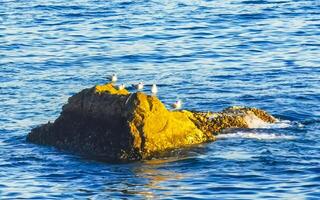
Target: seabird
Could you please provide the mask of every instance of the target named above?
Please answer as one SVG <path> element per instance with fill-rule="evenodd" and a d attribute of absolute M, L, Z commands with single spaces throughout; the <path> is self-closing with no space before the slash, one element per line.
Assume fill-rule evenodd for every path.
<path fill-rule="evenodd" d="M 125 89 L 125 84 L 122 84 L 118 86 L 118 90 L 122 90 Z"/>
<path fill-rule="evenodd" d="M 137 83 L 139 84 L 134 84 L 132 85 L 135 89 L 140 90 L 142 90 L 144 86 L 145 85 L 141 82 Z"/>
<path fill-rule="evenodd" d="M 182 106 L 182 101 L 181 100 L 177 100 L 176 102 L 171 105 L 174 109 L 180 109 Z"/>
<path fill-rule="evenodd" d="M 116 74 L 112 74 L 112 76 L 108 79 L 112 82 L 116 82 L 118 79 Z"/>
<path fill-rule="evenodd" d="M 151 93 L 155 95 L 156 93 L 157 95 L 158 89 L 157 87 L 156 84 L 152 84 L 151 91 Z"/>

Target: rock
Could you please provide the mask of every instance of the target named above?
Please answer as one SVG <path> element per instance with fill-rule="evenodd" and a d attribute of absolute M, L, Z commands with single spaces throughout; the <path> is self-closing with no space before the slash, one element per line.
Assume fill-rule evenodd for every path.
<path fill-rule="evenodd" d="M 129 128 L 131 133 L 135 138 L 133 144 L 135 148 L 140 150 L 142 158 L 150 158 L 155 155 L 165 151 L 182 147 L 214 140 L 216 138 L 211 134 L 205 133 L 198 129 L 191 119 L 193 116 L 191 112 L 185 111 L 177 111 L 169 112 L 156 96 L 147 96 L 146 94 L 138 92 L 131 96 L 128 102 L 128 106 L 125 113 L 125 117 L 128 121 Z"/>
<path fill-rule="evenodd" d="M 221 133 L 221 131 L 225 129 L 238 128 L 260 128 L 268 126 L 268 124 L 277 122 L 275 118 L 264 111 L 256 108 L 240 107 L 233 106 L 225 109 L 221 112 L 216 113 L 206 112 L 193 112 L 195 118 L 194 122 L 201 131 L 205 132 L 215 134 L 215 135 Z"/>
<path fill-rule="evenodd" d="M 63 106 L 60 116 L 56 119 L 54 123 L 49 123 L 35 128 L 27 135 L 27 140 L 34 143 L 54 146 L 60 149 L 70 151 L 95 159 L 103 160 L 111 162 L 142 160 L 160 156 L 168 151 L 180 148 L 187 147 L 215 140 L 215 135 L 227 128 L 254 128 L 256 122 L 263 123 L 273 123 L 275 118 L 263 111 L 255 108 L 249 108 L 231 107 L 218 113 L 182 111 L 169 111 L 157 97 L 147 95 L 141 92 L 133 93 L 129 93 L 126 89 L 119 90 L 110 83 L 83 90 L 77 94 L 69 98 L 68 103 Z"/>

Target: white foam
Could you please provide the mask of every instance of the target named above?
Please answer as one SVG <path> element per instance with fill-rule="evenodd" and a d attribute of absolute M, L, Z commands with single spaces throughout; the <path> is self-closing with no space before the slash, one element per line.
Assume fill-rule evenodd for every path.
<path fill-rule="evenodd" d="M 264 121 L 255 115 L 253 114 L 249 114 L 244 117 L 244 119 L 249 127 L 247 128 L 262 129 L 282 129 L 290 127 L 296 124 L 299 127 L 303 127 L 303 125 L 299 123 L 294 123 L 288 120 L 278 120 L 277 118 L 275 123 L 269 123 Z M 218 116 L 216 114 L 212 114 L 209 118 L 210 120 Z"/>
<path fill-rule="evenodd" d="M 261 119 L 255 115 L 253 114 L 247 114 L 244 118 L 244 119 L 246 122 L 248 126 L 248 128 L 264 128 L 270 125 L 266 122 Z"/>
<path fill-rule="evenodd" d="M 260 123 L 257 125 L 253 126 L 253 128 L 268 129 L 282 129 L 287 128 L 293 126 L 293 123 L 291 121 L 287 120 L 279 120 L 274 123 L 269 123 L 263 122 L 265 123 Z M 298 124 L 299 128 L 300 127 L 304 126 L 302 124 Z M 251 126 L 250 128 L 252 128 Z"/>
<path fill-rule="evenodd" d="M 240 132 L 224 134 L 221 134 L 216 137 L 219 139 L 224 139 L 241 138 L 249 139 L 266 140 L 292 140 L 296 138 L 297 137 L 292 136 L 277 134 L 270 133 L 266 133 L 248 132 L 240 131 Z"/>
<path fill-rule="evenodd" d="M 279 129 L 291 127 L 292 125 L 291 121 L 287 120 L 278 120 L 273 124 L 269 124 L 269 126 L 265 128 L 279 128 Z"/>

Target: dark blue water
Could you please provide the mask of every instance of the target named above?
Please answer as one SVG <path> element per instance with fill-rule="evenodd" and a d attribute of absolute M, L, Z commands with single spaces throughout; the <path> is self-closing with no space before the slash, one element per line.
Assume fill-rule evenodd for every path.
<path fill-rule="evenodd" d="M 76 0 L 67 1 L 57 0 L 0 0 L 0 199 L 104 199 L 108 198 L 169 199 L 320 199 L 320 2 L 316 0 L 236 0 L 214 1 L 171 0 L 157 1 L 139 0 L 135 1 L 113 0 Z M 262 108 L 278 117 L 281 121 L 278 125 L 264 129 L 238 132 L 212 143 L 187 151 L 177 151 L 171 158 L 120 165 L 95 162 L 52 148 L 26 143 L 24 139 L 32 127 L 55 119 L 69 96 L 85 88 L 104 82 L 106 75 L 116 72 L 121 82 L 129 84 L 143 80 L 148 85 L 156 81 L 160 86 L 159 98 L 168 105 L 180 97 L 184 102 L 184 108 L 190 109 L 218 111 L 230 105 L 244 105 Z"/>

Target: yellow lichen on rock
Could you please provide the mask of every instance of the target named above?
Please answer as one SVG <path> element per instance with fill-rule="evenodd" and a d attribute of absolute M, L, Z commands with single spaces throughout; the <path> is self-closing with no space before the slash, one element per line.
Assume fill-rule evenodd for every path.
<path fill-rule="evenodd" d="M 244 120 L 244 116 L 238 115 L 232 115 L 224 113 L 206 113 L 196 112 L 194 113 L 193 114 L 194 118 L 194 122 L 197 126 L 200 129 L 204 132 L 208 134 L 210 133 L 213 134 L 217 134 L 221 132 L 221 130 L 228 128 L 248 128 L 248 126 L 245 119 Z"/>
<path fill-rule="evenodd" d="M 276 122 L 276 118 L 269 114 L 265 111 L 260 109 L 254 108 L 246 108 L 249 110 L 253 112 L 254 114 L 255 115 L 264 121 L 270 123 L 274 123 Z"/>
<path fill-rule="evenodd" d="M 260 109 L 247 107 L 237 106 L 234 106 L 227 108 L 223 110 L 223 112 L 227 112 L 233 114 L 240 114 L 238 113 L 247 114 L 253 114 L 257 116 L 259 118 L 265 122 L 269 123 L 273 123 L 276 122 L 276 118 L 269 114 L 265 111 Z"/>
<path fill-rule="evenodd" d="M 188 117 L 193 117 L 192 112 L 176 111 L 168 111 L 158 98 L 141 93 L 134 94 L 134 96 L 130 106 L 134 109 L 132 117 L 129 123 L 129 126 L 135 138 L 134 144 L 137 148 L 141 149 L 143 157 L 147 158 L 153 155 L 167 150 L 179 148 L 210 141 L 212 141 L 216 138 L 211 134 L 206 134 L 196 127 L 192 120 Z"/>
<path fill-rule="evenodd" d="M 205 112 L 194 112 L 193 115 L 194 116 L 193 120 L 199 129 L 206 133 L 211 133 L 216 134 L 221 133 L 221 131 L 225 129 L 236 128 L 262 128 L 267 126 L 271 123 L 273 123 L 277 120 L 273 116 L 262 110 L 256 108 L 252 108 L 239 106 L 233 106 L 223 110 L 222 112 L 213 113 Z"/>
<path fill-rule="evenodd" d="M 108 84 L 100 85 L 95 86 L 95 92 L 100 94 L 103 93 L 107 92 L 107 93 L 119 95 L 127 95 L 130 93 L 125 89 L 118 90 L 112 83 L 106 83 Z"/>

